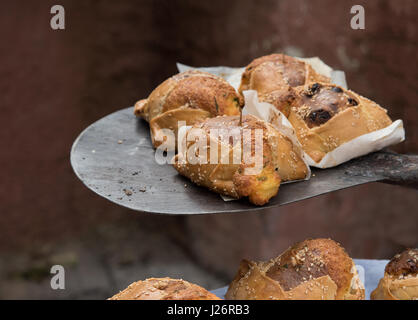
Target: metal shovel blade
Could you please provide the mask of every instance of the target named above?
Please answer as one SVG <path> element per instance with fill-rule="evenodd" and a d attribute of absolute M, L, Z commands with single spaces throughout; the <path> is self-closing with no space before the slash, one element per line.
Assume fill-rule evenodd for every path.
<path fill-rule="evenodd" d="M 387 180 L 397 183 L 408 183 L 415 186 L 418 179 L 418 156 L 409 156 L 383 152 L 375 153 L 349 162 L 334 168 L 323 170 L 314 168 L 312 178 L 308 181 L 291 183 L 280 186 L 278 195 L 271 199 L 269 203 L 261 207 L 253 205 L 245 199 L 230 201 L 225 201 L 217 194 L 196 185 L 180 175 L 170 164 L 160 165 L 155 161 L 154 152 L 149 135 L 149 126 L 145 121 L 136 119 L 133 115 L 133 108 L 127 108 L 109 115 L 92 124 L 80 134 L 73 144 L 71 152 L 71 164 L 76 174 L 85 185 L 99 195 L 117 204 L 134 210 L 151 213 L 180 215 L 187 214 L 227 213 L 260 210 L 278 206 L 306 199 L 330 192 L 370 182 Z"/>

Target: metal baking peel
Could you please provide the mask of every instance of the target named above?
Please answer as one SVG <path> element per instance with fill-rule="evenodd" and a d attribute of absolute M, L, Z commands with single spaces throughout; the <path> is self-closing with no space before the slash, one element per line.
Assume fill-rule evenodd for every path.
<path fill-rule="evenodd" d="M 149 127 L 146 122 L 133 116 L 133 108 L 127 108 L 109 115 L 92 124 L 80 134 L 73 144 L 71 152 L 71 164 L 76 174 L 86 186 L 99 195 L 119 205 L 142 212 L 165 214 L 201 214 L 251 211 L 274 207 L 306 199 L 330 192 L 370 182 L 378 181 L 404 185 L 418 188 L 418 155 L 405 155 L 382 151 L 359 158 L 330 169 L 312 169 L 313 175 L 309 181 L 291 183 L 280 186 L 278 194 L 262 207 L 251 204 L 246 199 L 224 202 L 219 195 L 201 187 L 195 185 L 187 179 L 179 175 L 171 165 L 160 165 L 156 163 L 149 135 Z"/>

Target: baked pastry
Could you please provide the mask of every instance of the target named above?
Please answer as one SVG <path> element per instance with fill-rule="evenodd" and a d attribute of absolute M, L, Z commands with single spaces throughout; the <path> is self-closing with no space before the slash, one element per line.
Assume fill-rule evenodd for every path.
<path fill-rule="evenodd" d="M 186 144 L 186 148 L 175 156 L 173 165 L 180 174 L 187 177 L 196 184 L 206 187 L 221 194 L 235 198 L 249 197 L 249 201 L 257 205 L 262 205 L 268 202 L 270 198 L 276 195 L 281 181 L 304 179 L 308 173 L 308 169 L 301 157 L 299 150 L 294 146 L 289 138 L 283 135 L 272 125 L 251 115 L 244 115 L 242 119 L 242 126 L 239 125 L 240 116 L 222 116 L 208 119 L 195 125 L 187 133 L 184 141 L 189 140 Z M 190 161 L 189 154 L 204 155 L 193 148 L 196 144 L 189 137 L 196 129 L 201 131 L 205 141 L 206 158 Z M 215 130 L 220 130 L 227 139 L 219 139 L 219 135 L 213 134 Z M 239 138 L 235 139 L 227 137 L 234 136 Z M 252 162 L 246 160 L 252 158 Z M 226 150 L 223 155 L 222 149 Z M 257 128 L 259 133 L 257 138 Z M 212 146 L 217 146 L 217 150 Z"/>
<path fill-rule="evenodd" d="M 192 70 L 177 74 L 163 82 L 152 92 L 148 98 L 137 102 L 134 109 L 135 114 L 149 122 L 152 142 L 155 148 L 163 142 L 165 135 L 168 139 L 170 137 L 165 134 L 163 129 L 172 129 L 177 137 L 178 121 L 185 121 L 186 125 L 192 125 L 207 118 L 214 117 L 220 115 L 238 115 L 243 104 L 243 100 L 229 83 L 223 79 L 214 75 L 196 70 Z"/>
<path fill-rule="evenodd" d="M 227 299 L 239 300 L 243 299 L 258 300 L 357 300 L 364 299 L 365 292 L 364 287 L 359 278 L 353 261 L 339 244 L 330 239 L 312 239 L 295 244 L 275 259 L 265 262 L 257 262 L 242 260 L 237 275 L 230 285 L 226 294 Z"/>
<path fill-rule="evenodd" d="M 387 111 L 374 102 L 357 94 L 352 91 L 344 89 L 334 84 L 314 82 L 301 87 L 295 88 L 296 96 L 292 103 L 288 118 L 295 130 L 299 140 L 305 152 L 317 163 L 329 152 L 346 142 L 360 136 L 389 126 L 392 122 L 387 113 Z"/>
<path fill-rule="evenodd" d="M 200 286 L 182 280 L 167 278 L 151 278 L 143 281 L 139 281 L 131 284 L 124 290 L 113 296 L 108 300 L 221 300 L 221 299 Z"/>
<path fill-rule="evenodd" d="M 371 300 L 418 300 L 418 249 L 408 249 L 403 252 L 394 256 L 386 266 L 384 276 L 380 281 L 377 288 L 371 293 Z"/>
<path fill-rule="evenodd" d="M 242 76 L 239 91 L 241 95 L 244 90 L 257 90 L 259 101 L 271 103 L 287 117 L 292 103 L 295 98 L 295 94 L 293 88 L 304 85 L 310 82 L 330 82 L 329 78 L 318 73 L 307 63 L 299 59 L 282 54 L 273 54 L 261 57 L 252 61 L 246 68 Z"/>

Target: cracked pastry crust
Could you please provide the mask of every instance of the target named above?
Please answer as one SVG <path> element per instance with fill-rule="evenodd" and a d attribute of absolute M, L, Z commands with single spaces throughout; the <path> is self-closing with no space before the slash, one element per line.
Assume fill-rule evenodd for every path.
<path fill-rule="evenodd" d="M 418 249 L 408 249 L 403 252 L 394 256 L 386 266 L 384 276 L 380 281 L 377 288 L 371 293 L 371 300 L 418 300 Z"/>
<path fill-rule="evenodd" d="M 304 85 L 310 82 L 331 82 L 328 77 L 318 74 L 308 63 L 283 54 L 273 54 L 261 57 L 252 61 L 246 68 L 242 76 L 239 91 L 241 95 L 244 90 L 257 90 L 259 101 L 271 103 L 287 117 L 292 103 L 295 98 L 295 93 L 293 88 Z"/>
<path fill-rule="evenodd" d="M 389 126 L 392 122 L 387 114 L 387 110 L 381 107 L 376 103 L 349 90 L 346 90 L 336 85 L 327 83 L 314 82 L 295 89 L 295 98 L 292 103 L 288 117 L 295 130 L 299 140 L 305 152 L 316 162 L 320 162 L 325 155 L 342 144 L 351 140 L 357 137 Z"/>
<path fill-rule="evenodd" d="M 162 83 L 152 92 L 148 98 L 138 101 L 135 106 L 134 111 L 135 115 L 144 119 L 149 122 L 152 142 L 154 147 L 158 147 L 163 141 L 163 129 L 169 129 L 174 131 L 177 138 L 178 121 L 185 121 L 187 125 L 192 125 L 207 118 L 214 117 L 220 115 L 238 115 L 243 104 L 243 100 L 231 85 L 223 79 L 208 73 L 195 70 L 191 70 L 173 76 Z"/>
<path fill-rule="evenodd" d="M 124 290 L 110 298 L 107 300 L 221 300 L 221 299 L 200 286 L 193 284 L 183 280 L 167 278 L 151 278 L 143 281 L 139 281 L 131 284 Z"/>
<path fill-rule="evenodd" d="M 271 125 L 264 121 L 250 115 L 244 115 L 242 121 L 242 126 L 239 126 L 239 116 L 221 116 L 209 119 L 197 124 L 193 128 L 202 129 L 207 139 L 207 163 L 198 162 L 194 164 L 187 160 L 187 152 L 196 152 L 193 148 L 194 141 L 187 142 L 184 154 L 180 152 L 174 158 L 173 165 L 180 174 L 187 177 L 193 182 L 221 194 L 235 198 L 248 197 L 250 202 L 257 205 L 262 205 L 268 202 L 270 198 L 276 195 L 281 181 L 297 180 L 305 178 L 308 172 L 306 165 L 300 157 L 298 151 L 291 141 Z M 234 150 L 237 146 L 236 142 L 221 140 L 209 133 L 214 129 L 225 129 L 227 134 L 232 133 L 232 130 L 238 130 L 241 141 L 241 146 L 251 146 L 251 150 L 241 147 L 239 161 L 233 161 Z M 262 156 L 257 163 L 261 163 L 259 172 L 251 172 L 251 168 L 256 169 L 249 164 L 245 164 L 241 159 L 246 159 L 244 153 L 250 156 L 258 155 L 254 153 L 256 129 L 262 129 Z M 210 146 L 218 146 L 218 159 L 210 164 Z M 228 161 L 222 161 L 222 148 L 226 148 Z M 250 129 L 251 135 L 242 134 L 243 129 Z"/>
<path fill-rule="evenodd" d="M 266 262 L 257 262 L 242 260 L 237 275 L 230 285 L 226 294 L 226 299 L 239 300 L 243 299 L 258 300 L 363 300 L 365 296 L 364 287 L 359 278 L 353 261 L 338 243 L 330 239 L 310 239 L 296 244 L 288 249 L 278 257 Z"/>

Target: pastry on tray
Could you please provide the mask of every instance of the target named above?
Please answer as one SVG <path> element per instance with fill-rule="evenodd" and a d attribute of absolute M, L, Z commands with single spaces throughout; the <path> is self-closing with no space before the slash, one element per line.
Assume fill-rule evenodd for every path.
<path fill-rule="evenodd" d="M 311 239 L 296 244 L 277 257 L 265 262 L 256 262 L 245 260 L 241 262 L 237 275 L 230 285 L 226 294 L 227 299 L 239 300 L 244 299 L 259 300 L 362 300 L 365 296 L 365 289 L 359 278 L 354 262 L 337 242 L 330 239 Z"/>
<path fill-rule="evenodd" d="M 164 129 L 172 130 L 177 136 L 178 124 L 179 121 L 185 121 L 186 125 L 192 125 L 207 118 L 214 117 L 220 115 L 238 115 L 243 104 L 243 100 L 229 83 L 223 79 L 214 75 L 200 71 L 194 70 L 177 74 L 162 83 L 150 94 L 148 98 L 137 102 L 134 109 L 135 114 L 149 122 L 153 147 L 157 147 L 163 142 L 164 136 Z"/>
<path fill-rule="evenodd" d="M 246 90 L 257 90 L 259 101 L 271 103 L 287 117 L 292 103 L 295 98 L 295 94 L 293 88 L 304 85 L 310 82 L 330 82 L 329 78 L 318 73 L 312 68 L 310 64 L 293 57 L 282 54 L 273 54 L 261 57 L 252 61 L 246 68 L 242 76 L 239 91 L 241 93 Z"/>
<path fill-rule="evenodd" d="M 240 126 L 240 116 L 222 116 L 208 119 L 195 125 L 186 134 L 183 141 L 191 140 L 186 143 L 184 151 L 180 151 L 174 158 L 173 165 L 180 174 L 187 177 L 196 184 L 206 187 L 218 193 L 235 198 L 248 197 L 250 202 L 257 205 L 262 205 L 268 202 L 270 198 L 276 195 L 281 181 L 304 179 L 308 173 L 308 169 L 300 154 L 300 150 L 294 145 L 289 138 L 283 135 L 272 125 L 251 115 L 244 115 Z M 201 153 L 194 149 L 195 144 L 193 139 L 189 139 L 190 135 L 195 134 L 196 130 L 201 133 L 205 142 L 205 147 Z M 214 132 L 223 133 L 224 139 L 219 138 Z M 189 155 L 202 156 L 194 160 Z M 229 138 L 235 135 L 237 139 Z"/>
<path fill-rule="evenodd" d="M 201 287 L 183 280 L 167 278 L 151 278 L 143 281 L 139 281 L 131 284 L 124 290 L 113 296 L 108 300 L 221 300 L 218 297 Z"/>
<path fill-rule="evenodd" d="M 371 293 L 371 300 L 418 300 L 418 249 L 408 249 L 403 252 L 394 256 L 386 266 L 384 276 L 380 281 L 377 288 Z"/>
<path fill-rule="evenodd" d="M 295 130 L 299 140 L 304 150 L 315 162 L 319 162 L 326 154 L 339 146 L 360 136 L 389 126 L 392 122 L 387 114 L 387 110 L 381 107 L 376 103 L 349 90 L 344 89 L 334 84 L 315 82 L 295 89 L 296 93 L 296 97 L 292 104 L 288 118 Z"/>

